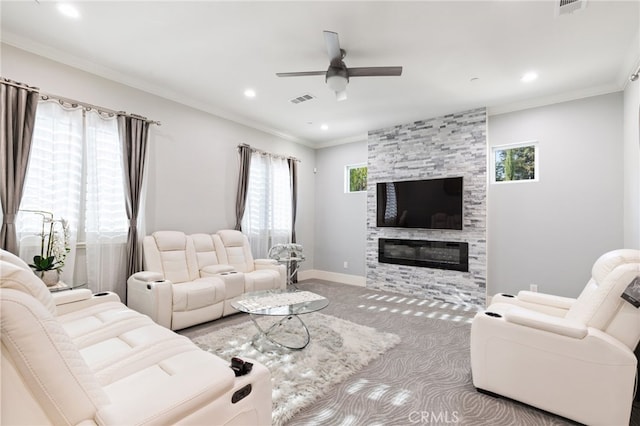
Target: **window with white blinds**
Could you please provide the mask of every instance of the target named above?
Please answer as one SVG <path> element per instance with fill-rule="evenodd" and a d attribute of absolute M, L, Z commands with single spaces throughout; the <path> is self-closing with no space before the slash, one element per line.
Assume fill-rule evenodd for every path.
<path fill-rule="evenodd" d="M 108 267 L 118 267 L 123 258 L 129 221 L 126 217 L 121 146 L 115 117 L 104 117 L 92 110 L 87 111 L 82 108 L 66 108 L 57 102 L 42 101 L 38 104 L 33 138 L 21 204 L 16 223 L 21 257 L 29 262 L 40 249 L 41 216 L 25 211 L 36 210 L 51 212 L 56 219 L 64 218 L 69 222 L 70 251 L 62 271 L 62 280 L 68 283 L 76 282 L 74 276 L 77 242 L 86 243 L 87 272 L 89 282 L 104 281 L 104 277 L 92 273 L 93 268 L 103 269 L 108 266 L 100 266 L 101 260 L 95 254 L 100 245 L 115 244 L 119 247 L 110 257 L 117 259 L 115 263 L 110 259 Z"/>
<path fill-rule="evenodd" d="M 274 244 L 290 243 L 292 222 L 292 207 L 290 173 L 288 163 L 286 159 L 268 155 L 258 152 L 252 153 L 245 211 L 241 225 L 243 232 L 247 235 L 251 245 L 253 255 L 257 258 L 266 258 L 269 250 Z"/>

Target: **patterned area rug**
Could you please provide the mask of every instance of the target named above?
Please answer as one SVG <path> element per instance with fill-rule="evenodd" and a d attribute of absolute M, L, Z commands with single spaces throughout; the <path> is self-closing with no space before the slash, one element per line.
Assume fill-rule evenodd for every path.
<path fill-rule="evenodd" d="M 312 313 L 301 316 L 308 328 L 311 335 L 311 341 L 305 349 L 298 351 L 285 350 L 270 344 L 263 339 L 259 341 L 262 352 L 253 347 L 251 341 L 257 330 L 254 324 L 250 321 L 192 338 L 198 346 L 219 356 L 224 359 L 229 359 L 234 356 L 252 358 L 267 366 L 272 376 L 273 394 L 273 410 L 272 419 L 274 425 L 282 425 L 300 410 L 325 394 L 337 384 L 356 372 L 400 342 L 400 338 L 394 334 L 380 332 L 374 329 L 320 313 Z M 275 338 L 284 340 L 299 339 L 301 329 L 300 323 L 293 319 L 274 329 Z M 263 317 L 258 319 L 262 327 L 267 328 L 275 320 L 270 317 Z"/>

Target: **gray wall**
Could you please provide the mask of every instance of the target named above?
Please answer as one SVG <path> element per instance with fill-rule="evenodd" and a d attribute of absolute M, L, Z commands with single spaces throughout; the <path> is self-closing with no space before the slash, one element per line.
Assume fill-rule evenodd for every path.
<path fill-rule="evenodd" d="M 366 192 L 352 193 L 344 193 L 344 172 L 346 166 L 361 163 L 367 163 L 367 148 L 366 141 L 362 141 L 320 149 L 316 153 L 316 180 L 315 184 L 316 192 L 315 248 L 316 260 L 314 266 L 317 270 L 361 276 L 365 276 L 366 205 Z M 344 262 L 348 263 L 348 267 L 344 269 Z"/>
<path fill-rule="evenodd" d="M 1 44 L 2 76 L 38 87 L 43 91 L 116 110 L 124 110 L 161 121 L 163 126 L 150 126 L 150 157 L 146 206 L 146 234 L 158 230 L 180 230 L 188 233 L 199 232 L 211 232 L 235 226 L 235 202 L 238 172 L 237 145 L 243 143 L 277 154 L 294 156 L 300 159 L 297 222 L 298 241 L 305 246 L 307 261 L 300 265 L 302 269 L 313 269 L 313 250 L 315 210 L 314 180 L 315 150 L 213 115 L 50 60 L 7 45 Z"/>
<path fill-rule="evenodd" d="M 491 146 L 517 142 L 535 140 L 539 142 L 540 182 L 490 184 L 488 194 L 488 245 L 489 259 L 487 293 L 512 292 L 528 288 L 531 283 L 538 285 L 538 291 L 573 297 L 577 296 L 589 279 L 592 264 L 603 252 L 623 246 L 623 113 L 622 92 L 610 94 L 489 117 L 489 142 Z"/>
<path fill-rule="evenodd" d="M 629 82 L 624 92 L 624 214 L 624 247 L 640 249 L 640 79 L 633 82 Z"/>
<path fill-rule="evenodd" d="M 529 284 L 537 284 L 540 291 L 576 297 L 588 278 L 593 261 L 605 251 L 623 246 L 639 248 L 637 232 L 640 220 L 638 213 L 638 162 L 640 158 L 638 138 L 639 82 L 625 91 L 624 129 L 625 133 L 623 154 L 623 124 L 622 93 L 616 93 L 488 117 L 488 140 L 490 146 L 529 140 L 538 140 L 540 145 L 541 179 L 539 183 L 515 183 L 488 186 L 488 264 L 487 293 L 512 292 L 529 288 Z M 344 195 L 342 185 L 342 170 L 344 165 L 363 161 L 366 144 L 362 143 L 318 149 L 316 184 L 316 269 L 342 273 L 343 253 L 352 253 L 357 258 L 363 250 L 363 243 L 350 233 L 366 218 L 366 207 Z M 346 231 L 335 232 L 334 223 L 343 220 L 358 224 Z M 345 273 L 357 274 L 361 272 L 352 270 Z M 340 255 L 333 256 L 336 249 L 340 251 Z M 346 199 L 354 204 L 342 204 Z"/>
<path fill-rule="evenodd" d="M 640 82 L 629 83 L 624 95 L 624 161 L 623 156 L 622 94 L 618 93 L 489 117 L 489 140 L 492 145 L 538 138 L 541 145 L 541 182 L 528 187 L 524 184 L 489 188 L 488 294 L 522 289 L 535 282 L 541 291 L 574 296 L 583 286 L 595 257 L 608 249 L 623 246 L 640 248 L 639 187 L 638 109 L 640 105 Z M 120 110 L 141 114 L 163 122 L 162 127 L 152 127 L 150 176 L 147 203 L 147 232 L 173 228 L 189 232 L 214 230 L 233 225 L 237 164 L 235 148 L 238 143 L 248 143 L 259 148 L 300 158 L 300 186 L 298 218 L 298 239 L 304 245 L 308 260 L 301 265 L 303 269 L 314 269 L 364 276 L 366 206 L 361 194 L 343 194 L 343 165 L 366 161 L 366 142 L 318 150 L 314 150 L 74 68 L 1 44 L 2 76 L 40 87 L 44 91 Z M 561 158 L 568 150 L 581 156 L 570 163 L 569 172 Z M 565 241 L 569 239 L 576 241 L 569 249 Z M 562 191 L 574 194 L 567 200 Z M 348 260 L 349 269 L 341 267 Z"/>
<path fill-rule="evenodd" d="M 473 306 L 483 306 L 485 301 L 486 267 L 486 170 L 487 126 L 486 109 L 478 109 L 452 114 L 369 132 L 368 145 L 367 247 L 367 287 L 380 289 L 432 299 Z M 376 227 L 376 183 L 398 180 L 410 180 L 448 177 L 459 176 L 464 177 L 463 200 L 463 230 L 444 230 L 412 229 Z M 465 272 L 391 264 L 378 262 L 378 238 L 421 239 L 439 241 L 460 241 L 469 243 L 469 271 Z"/>

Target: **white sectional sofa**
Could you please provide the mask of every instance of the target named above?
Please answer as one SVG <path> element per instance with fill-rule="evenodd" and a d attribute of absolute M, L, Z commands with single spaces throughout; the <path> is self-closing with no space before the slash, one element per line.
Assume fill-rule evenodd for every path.
<path fill-rule="evenodd" d="M 237 377 L 229 366 L 230 362 L 200 349 L 188 339 L 154 323 L 151 319 L 126 307 L 114 293 L 91 294 L 90 290 L 71 290 L 52 294 L 22 260 L 0 249 L 1 383 L 2 387 L 0 425 L 148 425 L 152 424 L 217 425 L 246 425 L 271 424 L 271 391 L 270 372 L 256 361 L 250 374 Z"/>
<path fill-rule="evenodd" d="M 230 303 L 249 291 L 286 288 L 286 267 L 271 259 L 254 259 L 246 236 L 237 230 L 221 230 L 214 234 L 196 234 L 190 235 L 177 231 L 158 231 L 144 238 L 143 245 L 144 271 L 132 275 L 127 281 L 127 306 L 147 315 L 160 325 L 176 330 L 217 319 L 237 312 Z"/>

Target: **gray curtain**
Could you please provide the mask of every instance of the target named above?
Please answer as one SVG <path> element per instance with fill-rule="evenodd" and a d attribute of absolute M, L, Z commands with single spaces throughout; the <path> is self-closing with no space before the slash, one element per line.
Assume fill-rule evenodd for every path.
<path fill-rule="evenodd" d="M 142 270 L 142 252 L 138 242 L 137 218 L 140 208 L 146 159 L 149 129 L 150 123 L 146 120 L 128 116 L 118 115 L 118 122 L 119 135 L 123 150 L 123 161 L 125 180 L 126 210 L 129 221 L 129 229 L 127 239 L 127 277 Z"/>
<path fill-rule="evenodd" d="M 246 203 L 249 179 L 249 175 L 252 150 L 250 146 L 246 145 L 239 145 L 238 148 L 240 164 L 239 167 L 239 174 L 237 191 L 236 202 L 236 219 L 235 230 L 241 230 L 241 222 L 244 214 Z"/>
<path fill-rule="evenodd" d="M 292 204 L 292 212 L 291 210 L 292 218 L 291 242 L 296 244 L 296 233 L 295 229 L 297 212 L 297 190 L 298 186 L 297 182 L 298 168 L 298 163 L 296 159 L 290 158 L 289 157 L 288 162 L 290 174 Z M 297 271 L 292 278 L 292 282 L 297 283 Z M 295 264 L 298 262 L 292 262 L 292 270 L 296 270 L 297 265 Z"/>
<path fill-rule="evenodd" d="M 15 220 L 21 201 L 33 135 L 38 97 L 38 89 L 24 86 L 5 79 L 0 79 L 0 201 L 3 213 L 3 221 L 0 230 L 0 248 L 18 255 L 18 244 L 15 225 Z"/>
<path fill-rule="evenodd" d="M 292 205 L 292 218 L 291 241 L 292 243 L 296 243 L 296 233 L 295 229 L 297 212 L 297 190 L 298 186 L 297 182 L 298 168 L 297 160 L 289 157 L 288 162 L 290 174 L 291 187 Z"/>

